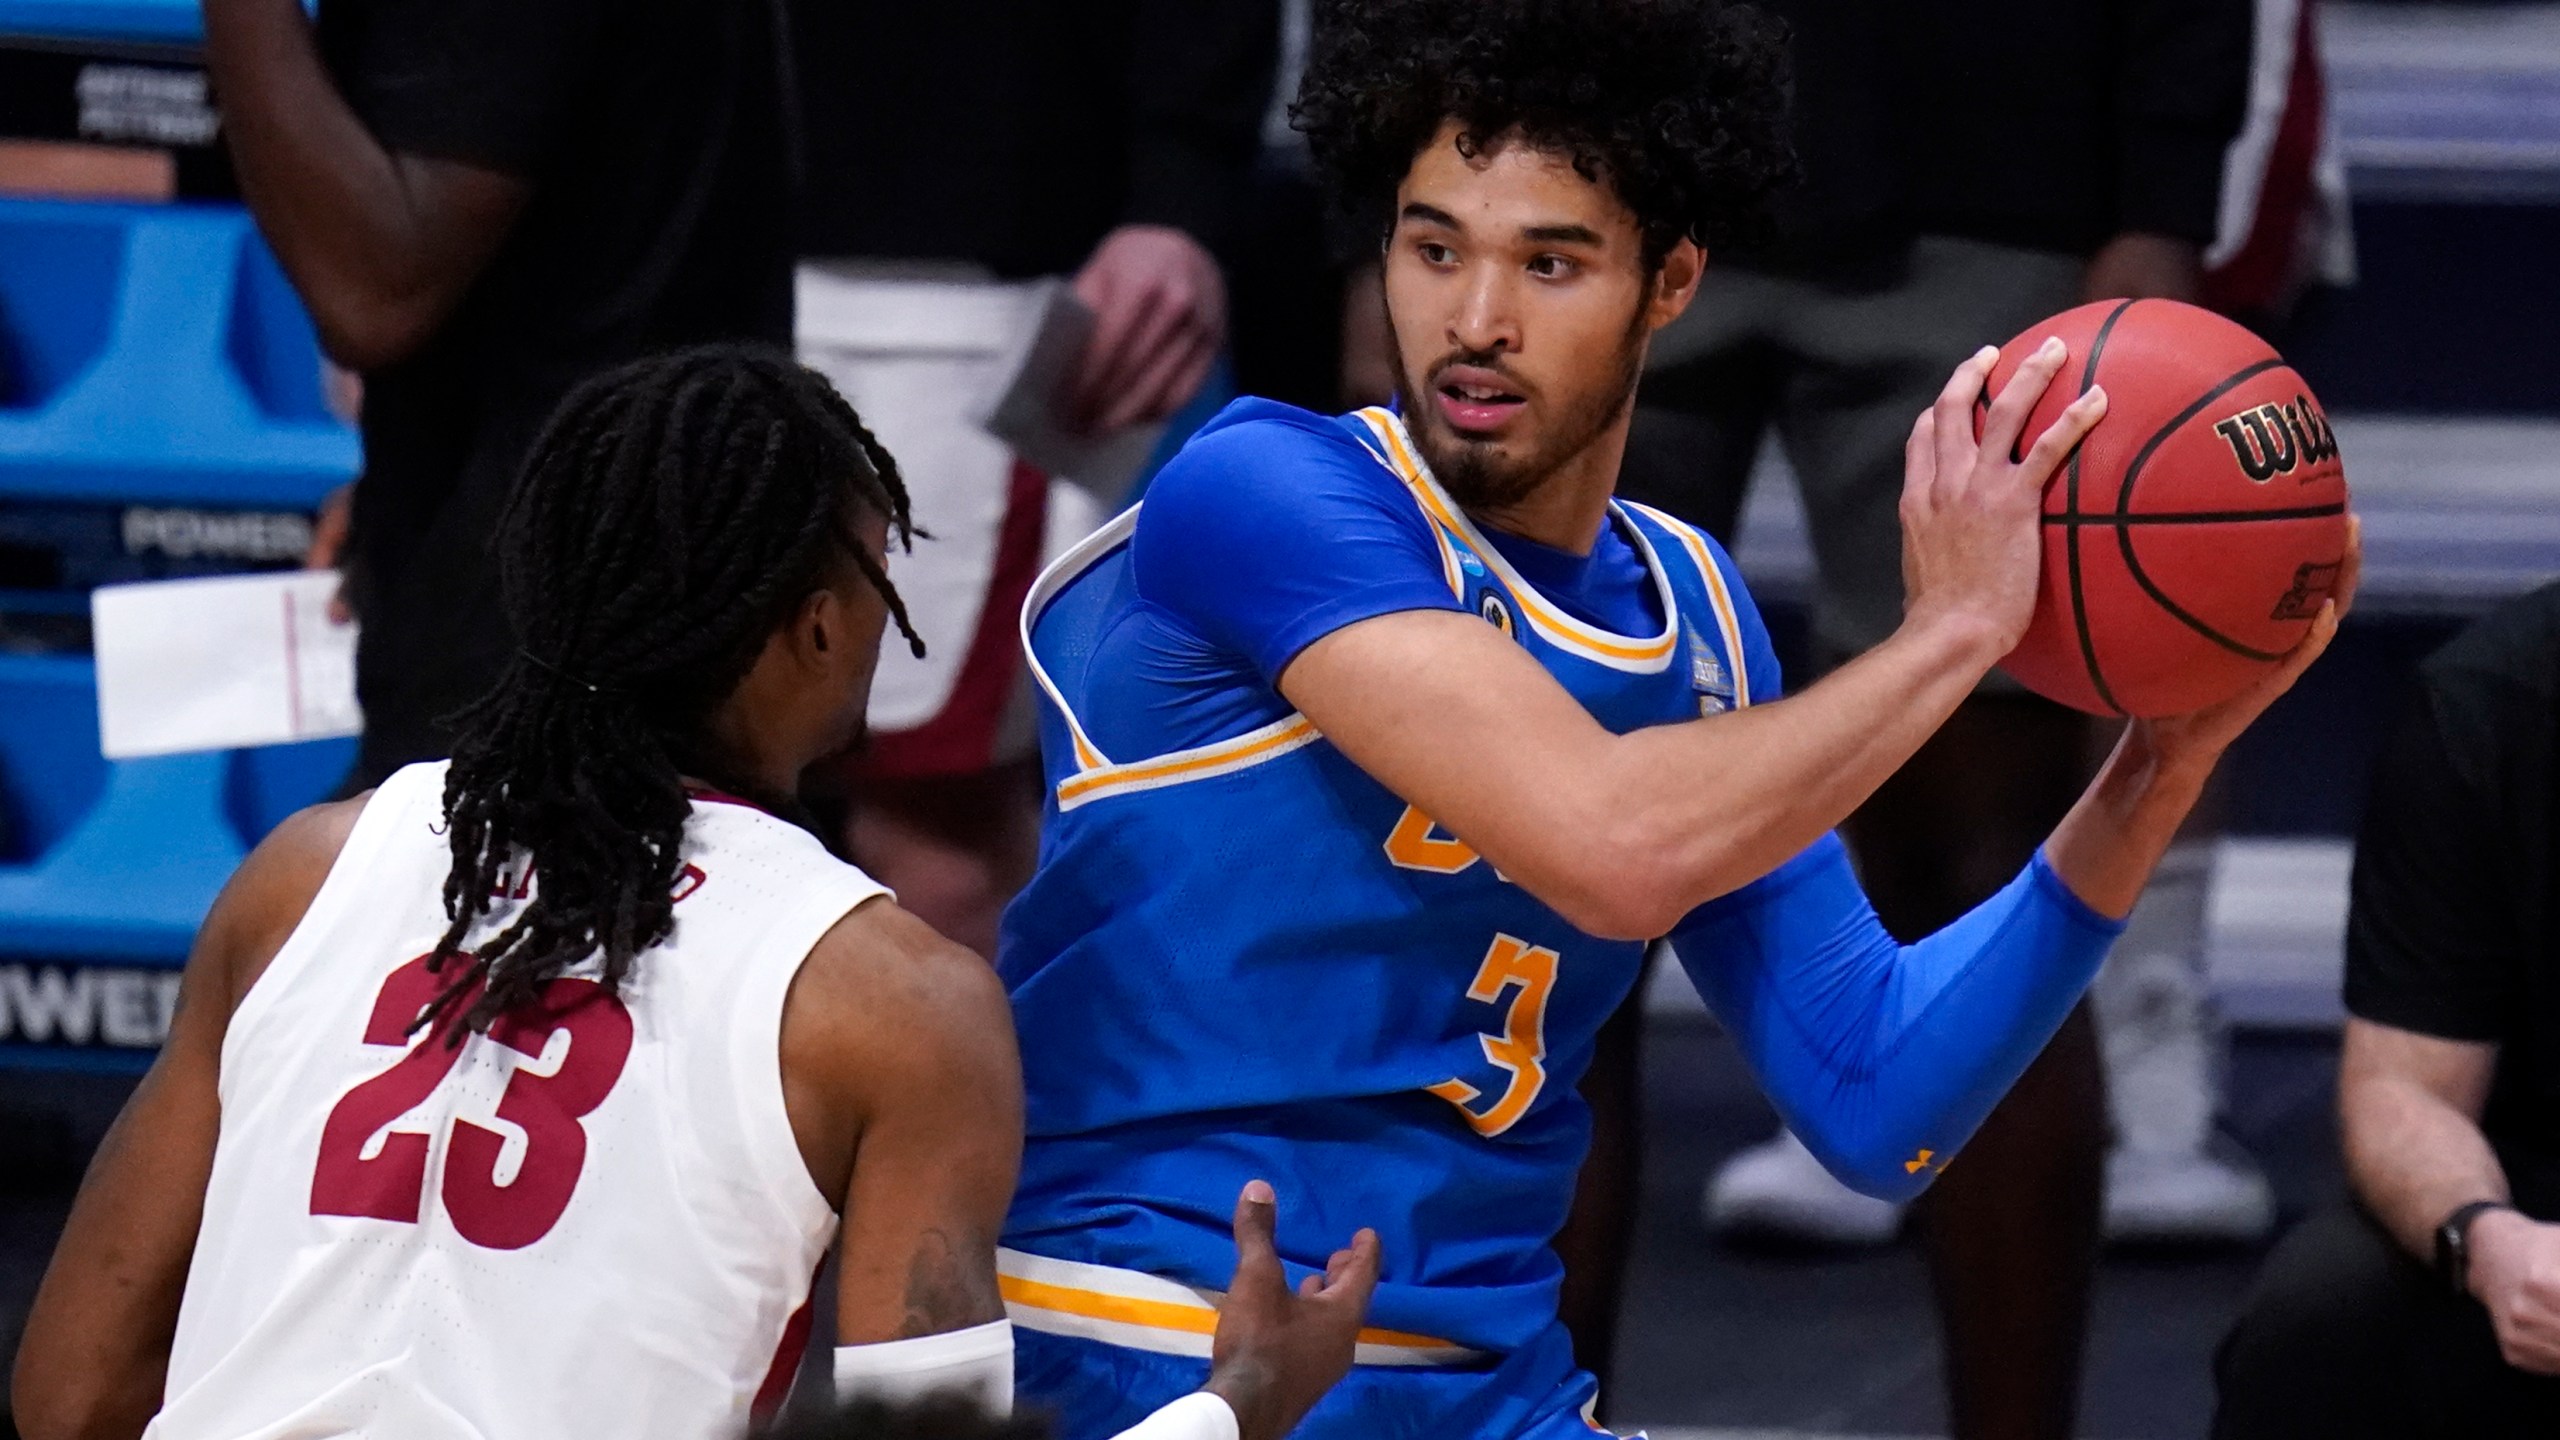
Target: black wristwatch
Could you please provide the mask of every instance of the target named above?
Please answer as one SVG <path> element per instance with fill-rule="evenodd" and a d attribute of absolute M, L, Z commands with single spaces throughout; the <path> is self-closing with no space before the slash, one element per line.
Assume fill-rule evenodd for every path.
<path fill-rule="evenodd" d="M 2505 1201 L 2483 1199 L 2465 1203 L 2452 1211 L 2435 1230 L 2434 1248 L 2435 1267 L 2439 1275 L 2457 1293 L 2468 1294 L 2467 1277 L 2469 1258 L 2468 1232 L 2478 1217 L 2487 1211 L 2514 1208 Z"/>

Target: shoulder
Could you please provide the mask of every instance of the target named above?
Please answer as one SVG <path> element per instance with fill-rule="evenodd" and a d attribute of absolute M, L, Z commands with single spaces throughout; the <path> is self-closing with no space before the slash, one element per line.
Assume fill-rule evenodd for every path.
<path fill-rule="evenodd" d="M 1375 507 L 1385 503 L 1421 523 L 1420 511 L 1404 496 L 1400 482 L 1353 432 L 1356 420 L 1323 416 L 1271 401 L 1247 398 L 1228 406 L 1171 459 L 1147 489 L 1139 523 L 1141 536 L 1171 524 L 1189 525 L 1211 515 L 1297 513 L 1316 520 L 1327 506 L 1347 503 Z"/>
<path fill-rule="evenodd" d="M 1703 530 L 1653 507 L 1622 499 L 1621 506 L 1671 567 L 1686 567 L 1696 575 L 1702 600 L 1720 623 L 1730 621 L 1747 666 L 1752 700 L 1756 703 L 1779 697 L 1783 682 L 1774 647 L 1756 603 L 1736 563 L 1722 545 Z"/>
<path fill-rule="evenodd" d="M 193 964 L 207 965 L 234 1006 L 249 989 L 303 919 L 335 865 L 374 792 L 368 791 L 348 799 L 311 806 L 288 817 L 257 845 L 225 885 L 200 930 Z"/>
<path fill-rule="evenodd" d="M 2545 694 L 2554 688 L 2555 672 L 2560 672 L 2560 582 L 2508 601 L 2460 633 L 2425 662 L 2423 670 L 2431 687 L 2441 690 L 2470 689 L 2501 682 Z"/>
<path fill-rule="evenodd" d="M 1712 571 L 1712 582 L 1724 585 L 1742 602 L 1749 601 L 1737 567 L 1722 545 L 1705 531 L 1649 505 L 1623 499 L 1618 503 L 1657 547 L 1666 543 L 1689 559 L 1701 573 L 1702 581 L 1709 581 L 1708 572 Z"/>
<path fill-rule="evenodd" d="M 788 1071 L 828 1075 L 842 1094 L 866 1103 L 915 1086 L 956 1085 L 969 1088 L 1019 1086 L 1008 997 L 992 966 L 978 954 L 947 939 L 885 896 L 855 907 L 815 944 L 789 988 L 783 1027 L 783 1062 Z"/>
<path fill-rule="evenodd" d="M 2549 716 L 2552 698 L 2560 689 L 2560 584 L 2553 584 L 2507 602 L 2456 636 L 2421 664 L 2420 677 L 2433 724 L 2466 771 L 2492 770 L 2524 748 L 2550 744 Z"/>

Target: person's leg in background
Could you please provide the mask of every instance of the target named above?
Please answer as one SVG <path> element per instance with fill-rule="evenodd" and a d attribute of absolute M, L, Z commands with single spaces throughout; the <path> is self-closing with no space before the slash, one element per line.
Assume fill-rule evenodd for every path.
<path fill-rule="evenodd" d="M 2089 994 L 2105 1068 L 2114 1143 L 2107 1156 L 2103 1231 L 2109 1242 L 2188 1244 L 2260 1241 L 2275 1223 L 2273 1190 L 2258 1163 L 2217 1131 L 2230 1038 L 2208 991 L 2204 951 L 2211 892 L 2219 787 L 2214 787 L 2165 856 Z"/>
<path fill-rule="evenodd" d="M 2320 1212 L 2287 1236 L 2272 1252 L 2215 1358 L 2217 1400 L 2212 1440 L 2511 1440 L 2560 1434 L 2560 1379 L 2528 1375 L 2504 1363 L 2485 1309 L 2451 1289 L 2351 1204 Z"/>
<path fill-rule="evenodd" d="M 1681 513 L 1725 536 L 1732 534 L 1774 386 L 1777 358 L 1752 332 L 1757 304 L 1753 289 L 1711 271 L 1692 310 L 1682 353 L 1692 363 L 1667 383 L 1678 390 L 1678 408 L 1651 405 L 1656 380 L 1648 376 L 1621 472 L 1621 496 Z M 1573 1339 L 1576 1362 L 1601 1381 L 1596 1414 L 1607 1421 L 1620 1298 L 1641 1187 L 1643 1124 L 1641 1073 L 1642 982 L 1603 1029 L 1581 1092 L 1593 1111 L 1594 1139 L 1581 1171 L 1572 1212 L 1554 1244 L 1566 1270 L 1558 1315 Z M 1357 384 L 1358 355 L 1346 352 L 1346 379 Z"/>
<path fill-rule="evenodd" d="M 1790 313 L 1787 340 L 1804 359 L 1779 404 L 1779 436 L 1798 474 L 1823 583 L 1813 616 L 1816 646 L 1840 660 L 1888 636 L 1902 618 L 1899 503 L 1904 443 L 1914 419 L 1965 356 L 2077 301 L 2083 270 L 2077 257 L 1925 237 L 1912 244 L 1904 269 L 1875 286 L 1826 290 Z M 2095 1253 L 2107 1126 L 2098 1048 L 2084 1004 L 1936 1184 L 1920 1209 L 1942 1325 L 1953 1432 L 1963 1440 L 2039 1440 L 2071 1434 Z M 1969 701 L 1845 826 L 1869 894 L 1888 928 L 1910 940 L 1949 923 L 2013 878 L 2073 802 L 2087 774 L 2087 721 L 1995 679 Z"/>

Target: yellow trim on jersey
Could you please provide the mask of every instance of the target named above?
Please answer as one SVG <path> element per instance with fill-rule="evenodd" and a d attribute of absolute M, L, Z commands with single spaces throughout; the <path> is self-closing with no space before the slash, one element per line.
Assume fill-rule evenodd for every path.
<path fill-rule="evenodd" d="M 1063 717 L 1070 735 L 1079 772 L 1060 783 L 1056 795 L 1062 812 L 1100 798 L 1213 778 L 1277 758 L 1321 739 L 1311 722 L 1294 713 L 1255 730 L 1214 744 L 1175 751 L 1142 761 L 1115 763 L 1090 739 L 1064 695 L 1042 665 L 1032 642 L 1032 633 L 1045 606 L 1095 564 L 1125 544 L 1134 531 L 1140 507 L 1132 507 L 1050 565 L 1035 582 L 1025 601 L 1020 621 L 1021 647 L 1036 683 Z"/>
<path fill-rule="evenodd" d="M 1737 608 L 1725 579 L 1702 535 L 1689 525 L 1654 508 L 1635 502 L 1626 502 L 1677 537 L 1699 571 L 1713 606 L 1734 682 L 1736 709 L 1752 704 L 1750 684 Z"/>
<path fill-rule="evenodd" d="M 1075 1336 L 1158 1353 L 1207 1356 L 1215 1329 L 1221 1292 L 1190 1287 L 1169 1279 L 1122 1268 L 1062 1261 L 1001 1247 L 998 1252 L 999 1288 L 1013 1323 L 1020 1328 Z M 1432 1366 L 1473 1363 L 1485 1358 L 1478 1352 L 1437 1338 L 1377 1328 L 1360 1329 L 1355 1354 L 1358 1363 L 1377 1366 Z"/>
<path fill-rule="evenodd" d="M 1112 763 L 1089 739 L 1074 712 L 1040 662 L 1031 638 L 1038 617 L 1045 606 L 1085 571 L 1128 540 L 1133 533 L 1140 507 L 1133 506 L 1061 555 L 1041 573 L 1026 596 L 1018 621 L 1021 648 L 1032 676 L 1058 710 L 1069 730 L 1079 770 L 1089 771 L 1108 766 Z"/>
<path fill-rule="evenodd" d="M 1109 795 L 1136 792 L 1212 778 L 1245 769 L 1299 749 L 1321 738 L 1311 721 L 1296 713 L 1224 742 L 1172 752 L 1148 761 L 1090 769 L 1061 783 L 1057 791 L 1061 812 Z"/>
<path fill-rule="evenodd" d="M 1505 583 L 1539 635 L 1560 648 L 1614 668 L 1639 673 L 1655 673 L 1669 664 L 1678 647 L 1679 628 L 1676 601 L 1658 556 L 1639 530 L 1634 538 L 1658 590 L 1666 623 L 1661 634 L 1641 641 L 1583 623 L 1553 605 L 1511 567 L 1446 495 L 1412 449 L 1399 417 L 1376 406 L 1357 412 L 1385 450 L 1381 462 L 1400 478 L 1434 524 L 1435 536 L 1443 529 L 1464 539 L 1474 553 Z M 1441 537 L 1445 565 L 1454 565 L 1446 537 Z"/>

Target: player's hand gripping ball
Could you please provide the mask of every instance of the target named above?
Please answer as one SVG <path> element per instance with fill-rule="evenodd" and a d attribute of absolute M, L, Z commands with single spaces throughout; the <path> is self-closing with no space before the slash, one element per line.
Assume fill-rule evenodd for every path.
<path fill-rule="evenodd" d="M 2045 486 L 2041 588 L 2032 622 L 2003 668 L 2038 694 L 2093 714 L 2156 717 L 2189 713 L 2237 695 L 2299 643 L 2339 582 L 2349 540 L 2348 492 L 2336 441 L 2309 387 L 2268 345 L 2243 327 L 2195 306 L 2149 299 L 2086 304 L 2032 327 L 2004 346 L 1974 417 L 1978 437 L 1990 400 L 2048 336 L 2062 337 L 2071 354 L 2021 432 L 2035 437 L 2093 383 L 2108 391 L 2108 412 Z"/>

